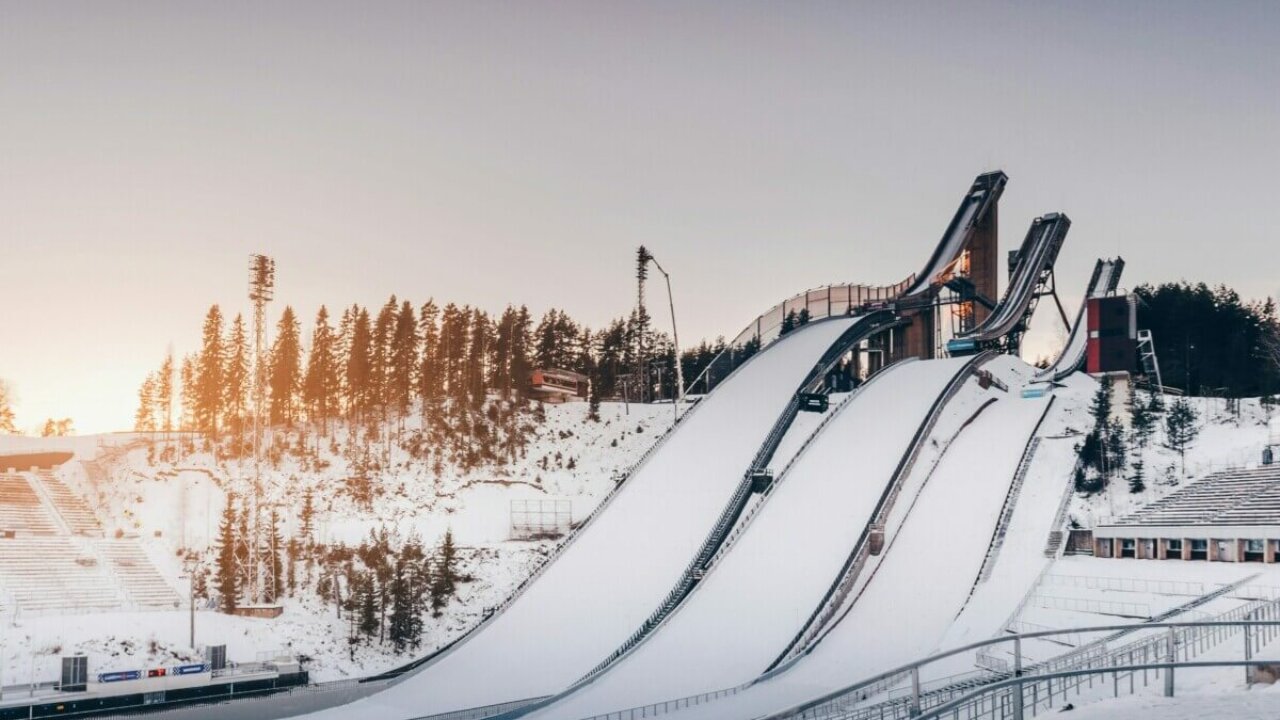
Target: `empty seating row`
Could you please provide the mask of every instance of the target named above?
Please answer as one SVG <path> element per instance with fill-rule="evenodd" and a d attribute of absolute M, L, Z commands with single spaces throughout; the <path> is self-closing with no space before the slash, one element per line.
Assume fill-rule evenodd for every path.
<path fill-rule="evenodd" d="M 1117 525 L 1167 526 L 1172 525 L 1224 525 L 1280 524 L 1280 467 L 1267 467 L 1247 470 L 1232 470 L 1208 476 L 1121 519 Z"/>
<path fill-rule="evenodd" d="M 101 567 L 92 553 L 84 550 L 71 538 L 51 536 L 0 539 L 0 584 L 6 601 L 25 611 L 110 609 L 119 607 L 122 599 L 117 585 L 106 569 Z"/>
<path fill-rule="evenodd" d="M 120 580 L 129 601 L 137 607 L 150 608 L 172 608 L 181 605 L 180 597 L 159 572 L 138 541 L 130 539 L 106 539 L 95 542 L 98 553 L 110 563 L 112 569 Z"/>
<path fill-rule="evenodd" d="M 26 478 L 17 474 L 0 474 L 0 531 L 12 531 L 28 534 L 53 534 L 57 532 L 55 521 L 49 515 L 45 506 Z"/>

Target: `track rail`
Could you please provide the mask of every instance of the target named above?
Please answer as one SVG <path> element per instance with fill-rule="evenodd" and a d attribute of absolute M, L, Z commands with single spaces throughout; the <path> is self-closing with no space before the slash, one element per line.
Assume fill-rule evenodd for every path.
<path fill-rule="evenodd" d="M 801 629 L 775 660 L 766 668 L 762 678 L 782 669 L 795 659 L 807 653 L 836 615 L 851 591 L 870 554 L 870 538 L 875 527 L 882 527 L 916 461 L 948 403 L 979 367 L 995 357 L 994 353 L 986 352 L 973 357 L 953 377 L 947 387 L 934 402 L 925 418 L 918 427 L 910 445 L 900 461 L 878 502 L 871 518 L 845 562 L 841 571 Z"/>

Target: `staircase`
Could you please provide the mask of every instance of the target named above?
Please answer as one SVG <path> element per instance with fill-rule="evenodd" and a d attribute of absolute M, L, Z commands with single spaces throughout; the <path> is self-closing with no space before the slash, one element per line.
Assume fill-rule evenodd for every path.
<path fill-rule="evenodd" d="M 90 536 L 102 536 L 103 529 L 92 510 L 79 494 L 74 492 L 62 481 L 49 471 L 41 471 L 34 474 L 34 484 L 42 485 L 45 492 L 52 504 L 54 511 L 59 515 L 71 534 Z"/>

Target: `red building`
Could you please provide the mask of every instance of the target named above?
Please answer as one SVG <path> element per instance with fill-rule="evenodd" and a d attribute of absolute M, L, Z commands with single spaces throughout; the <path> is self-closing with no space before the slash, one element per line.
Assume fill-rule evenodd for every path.
<path fill-rule="evenodd" d="M 1086 369 L 1091 374 L 1114 372 L 1134 372 L 1137 368 L 1137 352 L 1136 307 L 1127 296 L 1109 296 L 1087 300 L 1087 327 L 1088 331 Z"/>

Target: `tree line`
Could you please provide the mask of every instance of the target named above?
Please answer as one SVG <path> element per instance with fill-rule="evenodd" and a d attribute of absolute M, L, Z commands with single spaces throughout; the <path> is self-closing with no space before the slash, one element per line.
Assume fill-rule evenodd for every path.
<path fill-rule="evenodd" d="M 265 419 L 271 426 L 292 429 L 302 425 L 325 437 L 340 420 L 356 428 L 376 423 L 401 427 L 412 411 L 427 416 L 449 405 L 481 409 L 488 397 L 519 403 L 528 398 L 529 376 L 534 368 L 568 369 L 585 375 L 590 381 L 593 407 L 602 399 L 652 400 L 672 397 L 675 392 L 674 351 L 668 335 L 654 329 L 646 313 L 638 310 L 595 331 L 552 308 L 535 323 L 526 306 L 508 306 L 497 316 L 467 305 L 425 303 L 420 306 L 393 296 L 375 312 L 356 304 L 344 309 L 335 321 L 325 306 L 319 308 L 307 334 L 293 308 L 286 305 L 275 325 L 263 373 Z M 204 316 L 200 349 L 179 359 L 167 354 L 160 367 L 145 378 L 139 390 L 135 430 L 142 432 L 197 431 L 214 443 L 229 439 L 236 445 L 252 430 L 255 384 L 252 339 L 243 316 L 238 314 L 228 322 L 216 304 Z M 681 353 L 685 378 L 694 378 L 727 348 L 723 339 L 690 348 Z M 749 345 L 732 354 L 735 366 L 750 356 L 757 346 Z M 716 375 L 725 376 L 733 367 L 726 363 Z"/>

